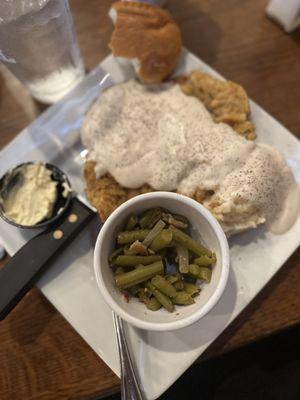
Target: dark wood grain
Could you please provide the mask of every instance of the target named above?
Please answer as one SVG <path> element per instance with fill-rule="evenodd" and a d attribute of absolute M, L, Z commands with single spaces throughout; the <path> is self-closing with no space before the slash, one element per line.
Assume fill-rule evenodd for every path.
<path fill-rule="evenodd" d="M 300 138 L 300 116 L 299 112 L 300 96 L 300 30 L 290 35 L 285 34 L 278 26 L 265 17 L 266 0 L 228 0 L 224 2 L 217 0 L 168 0 L 169 8 L 181 26 L 185 46 L 226 77 L 242 84 L 253 99 Z M 30 399 L 34 400 L 87 399 L 117 391 L 119 387 L 118 379 L 49 303 L 37 290 L 32 290 L 7 319 L 0 324 L 0 400 Z M 300 284 L 300 251 L 298 250 L 263 290 L 205 353 L 206 357 L 215 356 L 295 325 L 300 322 L 300 307 L 298 291 Z M 110 52 L 106 46 L 113 26 L 106 15 L 112 1 L 106 0 L 70 0 L 86 68 L 90 70 Z M 1 67 L 0 84 L 0 147 L 2 147 L 41 112 L 41 107 L 31 99 L 26 89 L 22 86 Z"/>

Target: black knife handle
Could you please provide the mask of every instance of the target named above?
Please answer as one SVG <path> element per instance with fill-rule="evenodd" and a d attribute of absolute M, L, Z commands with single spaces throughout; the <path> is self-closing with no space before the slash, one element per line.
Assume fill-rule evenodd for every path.
<path fill-rule="evenodd" d="M 50 264 L 68 245 L 73 239 L 96 214 L 79 200 L 75 196 L 71 201 L 69 206 L 60 219 L 41 233 L 30 240 L 10 259 L 0 271 L 0 320 L 4 319 L 23 297 Z"/>

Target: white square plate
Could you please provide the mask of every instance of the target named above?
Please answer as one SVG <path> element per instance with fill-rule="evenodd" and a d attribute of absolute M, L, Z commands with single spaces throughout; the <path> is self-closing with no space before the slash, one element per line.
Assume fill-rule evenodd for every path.
<path fill-rule="evenodd" d="M 147 399 L 156 399 L 198 358 L 209 345 L 245 307 L 273 276 L 300 244 L 300 216 L 293 227 L 285 235 L 275 236 L 262 228 L 241 234 L 230 240 L 231 270 L 228 284 L 221 300 L 209 314 L 193 326 L 178 331 L 162 333 L 142 331 L 128 326 L 128 335 L 130 344 Z M 84 182 L 82 178 L 83 157 L 79 131 L 85 111 L 103 88 L 130 78 L 133 71 L 119 66 L 110 55 L 91 73 L 63 100 L 50 108 L 24 130 L 1 151 L 0 176 L 12 165 L 29 160 L 44 160 L 56 164 L 66 172 L 70 179 L 73 187 L 79 194 L 84 195 Z M 119 376 L 119 364 L 111 312 L 98 290 L 93 273 L 93 243 L 97 234 L 97 224 L 91 223 L 70 246 L 38 283 L 42 292 L 113 371 Z M 257 128 L 258 141 L 270 144 L 283 153 L 297 180 L 300 181 L 300 143 L 294 136 L 256 104 L 251 102 L 252 118 Z M 0 238 L 11 255 L 15 252 L 30 238 L 29 234 L 0 221 Z M 192 54 L 185 50 L 176 73 L 185 73 L 195 70 L 202 70 L 220 78 L 216 72 Z"/>

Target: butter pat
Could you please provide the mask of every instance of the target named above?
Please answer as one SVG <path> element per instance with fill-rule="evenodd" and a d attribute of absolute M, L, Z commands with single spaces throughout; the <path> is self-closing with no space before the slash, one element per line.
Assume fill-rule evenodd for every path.
<path fill-rule="evenodd" d="M 7 218 L 21 225 L 31 226 L 36 224 L 45 219 L 50 218 L 53 212 L 53 208 L 57 197 L 57 182 L 53 181 L 51 177 L 51 171 L 42 164 L 29 164 L 21 166 L 16 172 L 18 173 L 16 182 L 11 188 L 5 197 L 1 199 L 4 212 Z"/>

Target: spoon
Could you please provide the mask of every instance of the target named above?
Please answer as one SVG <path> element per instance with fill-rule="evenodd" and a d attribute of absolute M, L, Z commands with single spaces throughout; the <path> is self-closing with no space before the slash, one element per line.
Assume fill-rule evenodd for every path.
<path fill-rule="evenodd" d="M 91 220 L 97 214 L 77 198 L 73 195 L 70 183 L 66 175 L 58 168 L 52 164 L 37 162 L 31 162 L 22 164 L 8 171 L 0 180 L 0 216 L 9 224 L 25 229 L 29 229 L 44 228 L 44 230 L 28 241 L 0 270 L 0 320 L 4 319 L 30 289 L 58 255 L 63 251 Z M 31 226 L 18 224 L 6 215 L 2 200 L 16 183 L 20 170 L 23 165 L 34 164 L 38 163 L 43 165 L 51 171 L 51 179 L 57 182 L 57 196 L 51 216 L 36 224 Z"/>
<path fill-rule="evenodd" d="M 144 400 L 142 393 L 139 386 L 138 381 L 133 365 L 130 355 L 128 347 L 124 328 L 123 323 L 120 317 L 113 312 L 113 318 L 114 322 L 118 348 L 120 361 L 121 377 L 121 400 Z"/>

